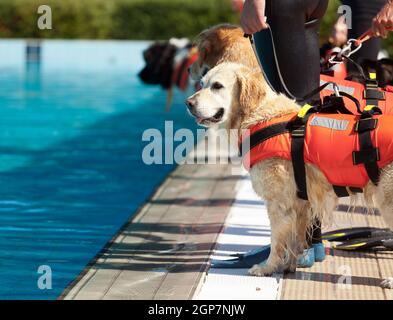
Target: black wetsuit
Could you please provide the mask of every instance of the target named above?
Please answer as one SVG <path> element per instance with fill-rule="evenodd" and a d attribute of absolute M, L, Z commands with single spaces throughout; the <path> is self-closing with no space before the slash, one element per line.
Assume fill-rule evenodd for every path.
<path fill-rule="evenodd" d="M 324 15 L 328 5 L 328 0 L 266 0 L 266 11 L 267 21 L 271 28 L 275 46 L 277 58 L 281 74 L 287 88 L 293 96 L 300 98 L 319 86 L 320 71 L 319 34 L 319 30 L 320 20 Z"/>
<path fill-rule="evenodd" d="M 328 0 L 266 0 L 266 11 L 267 21 L 271 28 L 280 72 L 287 88 L 293 96 L 300 99 L 319 85 L 319 80 L 320 68 L 319 61 L 320 57 L 319 48 L 319 36 L 318 32 L 320 20 L 324 15 L 328 4 Z M 342 0 L 342 4 L 350 6 L 352 10 L 352 29 L 349 30 L 349 38 L 357 38 L 371 27 L 372 20 L 387 2 L 387 0 Z M 378 38 L 373 38 L 365 43 L 362 48 L 353 58 L 359 62 L 362 59 L 367 59 L 376 60 L 381 46 L 381 40 Z M 281 87 L 277 91 L 287 93 Z M 256 43 L 259 37 L 255 37 Z"/>
<path fill-rule="evenodd" d="M 328 0 L 266 0 L 266 11 L 267 21 L 271 29 L 279 72 L 281 74 L 282 82 L 275 79 L 270 79 L 275 90 L 301 101 L 304 96 L 319 86 L 320 80 L 320 66 L 319 33 L 320 20 L 324 15 L 328 5 Z M 321 225 L 319 221 L 315 221 L 315 225 L 311 234 L 308 240 L 309 244 L 321 242 Z M 275 78 L 277 71 L 271 69 L 272 65 L 272 60 L 268 61 L 261 55 L 260 60 L 268 78 Z M 263 49 L 265 39 L 262 33 L 254 35 L 256 46 L 260 45 Z M 319 100 L 318 94 L 313 100 Z M 283 87 L 282 80 L 285 83 L 285 90 Z"/>

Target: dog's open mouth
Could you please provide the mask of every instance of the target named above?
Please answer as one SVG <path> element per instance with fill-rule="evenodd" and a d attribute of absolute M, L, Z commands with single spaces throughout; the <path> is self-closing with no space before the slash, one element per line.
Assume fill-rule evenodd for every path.
<path fill-rule="evenodd" d="M 216 114 L 212 117 L 208 118 L 203 118 L 196 116 L 196 117 L 198 124 L 206 124 L 217 123 L 221 121 L 224 115 L 224 108 L 220 108 Z"/>

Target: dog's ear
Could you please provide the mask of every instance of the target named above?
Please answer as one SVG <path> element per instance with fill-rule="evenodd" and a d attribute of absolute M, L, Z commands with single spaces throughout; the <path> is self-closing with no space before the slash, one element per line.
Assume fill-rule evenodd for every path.
<path fill-rule="evenodd" d="M 246 111 L 250 111 L 257 107 L 260 103 L 262 99 L 266 96 L 266 92 L 265 87 L 266 84 L 263 78 L 262 73 L 256 70 L 251 71 L 237 73 L 237 79 L 239 90 L 239 102 L 242 110 Z"/>

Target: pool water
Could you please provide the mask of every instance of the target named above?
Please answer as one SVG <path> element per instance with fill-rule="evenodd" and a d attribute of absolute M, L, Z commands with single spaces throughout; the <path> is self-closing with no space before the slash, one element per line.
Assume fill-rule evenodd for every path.
<path fill-rule="evenodd" d="M 146 166 L 141 159 L 142 150 L 146 143 L 141 140 L 143 131 L 149 128 L 164 129 L 164 120 L 173 120 L 175 128 L 195 128 L 194 122 L 187 114 L 183 104 L 186 93 L 177 93 L 171 111 L 165 112 L 164 105 L 166 94 L 157 87 L 143 85 L 136 76 L 143 63 L 140 52 L 149 44 L 142 42 L 68 41 L 46 41 L 42 43 L 42 63 L 27 64 L 24 57 L 25 41 L 4 41 L 0 42 L 0 279 L 0 299 L 56 299 L 120 228 L 146 200 L 170 171 L 174 169 L 173 165 Z M 44 274 L 40 273 L 40 266 L 44 266 Z M 45 287 L 40 286 L 45 275 Z"/>

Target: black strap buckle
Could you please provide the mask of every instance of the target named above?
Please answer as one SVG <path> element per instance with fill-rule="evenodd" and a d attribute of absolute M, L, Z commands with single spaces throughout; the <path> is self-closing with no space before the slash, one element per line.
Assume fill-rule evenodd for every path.
<path fill-rule="evenodd" d="M 346 187 L 333 185 L 334 193 L 335 191 L 336 196 L 340 198 L 346 197 L 350 196 L 349 195 L 348 191 Z"/>
<path fill-rule="evenodd" d="M 353 187 L 349 187 L 349 190 L 353 193 L 360 193 L 360 194 L 364 192 L 362 188 Z"/>
<path fill-rule="evenodd" d="M 365 119 L 360 119 L 355 125 L 355 132 L 361 133 L 363 132 L 375 130 L 378 125 L 378 119 L 371 118 L 367 118 Z"/>
<path fill-rule="evenodd" d="M 295 129 L 291 132 L 291 136 L 294 138 L 304 138 L 305 136 L 305 126 L 300 127 Z"/>
<path fill-rule="evenodd" d="M 374 148 L 370 149 L 365 149 L 358 151 L 354 151 L 353 154 L 353 164 L 355 165 L 371 163 L 380 161 L 380 156 L 379 149 L 377 148 Z"/>
<path fill-rule="evenodd" d="M 366 88 L 374 89 L 372 88 L 378 88 L 379 85 L 377 80 L 375 79 L 368 78 L 368 80 L 367 78 L 365 82 Z"/>
<path fill-rule="evenodd" d="M 372 100 L 385 101 L 386 99 L 385 93 L 377 89 L 373 89 L 367 88 L 366 90 L 365 88 L 363 95 L 365 100 Z"/>
<path fill-rule="evenodd" d="M 363 193 L 363 189 L 355 187 L 349 187 L 333 185 L 334 193 L 335 191 L 336 196 L 340 198 L 347 197 L 351 194 L 349 192 L 356 194 L 357 193 Z"/>

